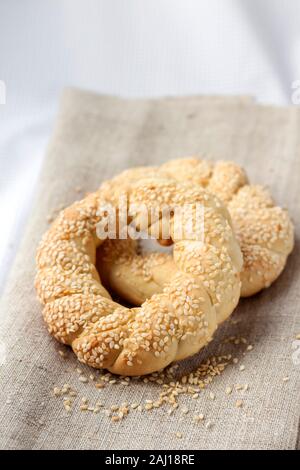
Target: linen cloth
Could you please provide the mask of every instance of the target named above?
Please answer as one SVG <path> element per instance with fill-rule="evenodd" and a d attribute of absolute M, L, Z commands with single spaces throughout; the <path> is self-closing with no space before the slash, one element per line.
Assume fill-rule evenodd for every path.
<path fill-rule="evenodd" d="M 254 105 L 250 98 L 191 97 L 150 100 L 127 100 L 68 89 L 64 93 L 54 135 L 50 143 L 38 186 L 36 202 L 9 278 L 1 304 L 0 356 L 0 447 L 8 449 L 294 449 L 299 446 L 300 388 L 298 343 L 295 337 L 300 333 L 299 294 L 300 266 L 299 243 L 300 113 L 297 108 L 279 108 Z M 277 201 L 288 208 L 296 223 L 296 246 L 284 272 L 275 284 L 255 297 L 241 300 L 233 319 L 221 326 L 213 342 L 196 356 L 180 365 L 179 372 L 189 371 L 214 354 L 231 353 L 240 362 L 231 364 L 194 400 L 189 396 L 182 396 L 179 403 L 190 410 L 186 416 L 179 410 L 169 417 L 166 407 L 147 412 L 131 411 L 127 418 L 118 423 L 112 423 L 105 413 L 79 412 L 78 407 L 66 412 L 60 399 L 53 396 L 53 387 L 68 383 L 79 392 L 79 397 L 86 396 L 92 402 L 100 400 L 107 405 L 125 402 L 144 403 L 146 399 L 156 399 L 160 389 L 158 385 L 134 381 L 128 386 L 111 384 L 98 391 L 92 382 L 80 383 L 75 369 L 79 364 L 71 352 L 64 359 L 57 353 L 64 348 L 49 336 L 44 325 L 33 285 L 35 272 L 34 258 L 37 244 L 48 226 L 47 216 L 61 205 L 67 205 L 79 198 L 79 186 L 83 192 L 95 190 L 102 181 L 131 166 L 159 164 L 169 159 L 194 154 L 211 159 L 232 159 L 245 168 L 252 182 L 268 185 Z M 245 344 L 230 345 L 224 341 L 229 336 L 245 337 L 254 349 L 245 354 Z M 249 385 L 249 390 L 243 393 L 234 391 L 230 396 L 225 393 L 225 388 L 239 383 Z M 205 423 L 193 423 L 192 416 L 203 412 Z M 87 378 L 93 371 L 87 367 L 80 366 Z M 235 408 L 236 399 L 243 399 L 243 408 Z M 179 431 L 183 434 L 180 440 L 175 435 Z M 208 398 L 211 391 L 216 399 Z"/>

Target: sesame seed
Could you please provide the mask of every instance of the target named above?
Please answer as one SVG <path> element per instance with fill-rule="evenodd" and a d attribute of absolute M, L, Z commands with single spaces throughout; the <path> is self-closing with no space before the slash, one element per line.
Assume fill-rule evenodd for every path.
<path fill-rule="evenodd" d="M 88 379 L 84 376 L 81 375 L 78 380 L 83 383 L 87 383 L 88 381 Z"/>
<path fill-rule="evenodd" d="M 113 422 L 117 422 L 120 421 L 120 417 L 117 415 L 115 415 L 111 417 L 111 421 Z"/>
<path fill-rule="evenodd" d="M 209 420 L 205 423 L 205 427 L 208 429 L 211 429 L 213 427 L 213 423 Z"/>
<path fill-rule="evenodd" d="M 236 390 L 238 391 L 243 389 L 244 388 L 243 385 L 239 384 L 236 384 L 235 387 Z"/>
<path fill-rule="evenodd" d="M 204 420 L 204 416 L 201 412 L 201 414 L 198 414 L 193 417 L 193 421 L 196 423 L 197 423 Z"/>
<path fill-rule="evenodd" d="M 104 388 L 105 385 L 103 384 L 105 383 L 99 382 L 95 384 L 95 386 L 97 389 L 101 389 Z"/>
<path fill-rule="evenodd" d="M 242 400 L 238 400 L 235 402 L 235 406 L 238 408 L 241 408 L 243 405 L 243 401 Z"/>

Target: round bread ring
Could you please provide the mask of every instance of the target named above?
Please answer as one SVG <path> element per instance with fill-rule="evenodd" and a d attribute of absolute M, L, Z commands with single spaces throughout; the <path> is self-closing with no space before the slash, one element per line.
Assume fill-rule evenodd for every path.
<path fill-rule="evenodd" d="M 204 226 L 208 227 L 204 234 L 204 241 L 184 239 L 174 240 L 174 273 L 160 292 L 155 294 L 138 308 L 126 308 L 113 301 L 108 292 L 103 286 L 95 266 L 96 249 L 103 241 L 96 237 L 96 225 L 100 221 L 99 206 L 108 201 L 116 203 L 119 191 L 108 183 L 95 192 L 61 212 L 40 243 L 37 254 L 37 274 L 35 284 L 39 298 L 44 305 L 43 315 L 50 333 L 59 341 L 71 346 L 80 361 L 97 368 L 105 368 L 114 373 L 124 375 L 140 375 L 150 373 L 165 367 L 173 361 L 183 359 L 197 352 L 210 341 L 218 323 L 217 310 L 227 316 L 232 312 L 238 302 L 240 294 L 239 271 L 241 267 L 241 254 L 230 225 L 230 217 L 225 207 L 214 197 L 201 188 L 194 188 L 170 179 L 151 178 L 131 185 L 125 190 L 129 203 L 143 203 L 154 200 L 166 205 L 202 204 L 204 209 Z M 141 229 L 148 230 L 147 224 L 141 219 Z M 211 298 L 212 290 L 217 290 L 217 297 Z"/>
<path fill-rule="evenodd" d="M 268 287 L 278 278 L 285 266 L 288 256 L 294 247 L 294 228 L 287 211 L 275 205 L 269 191 L 261 186 L 248 184 L 248 179 L 243 169 L 233 162 L 227 161 L 212 162 L 195 158 L 185 158 L 168 161 L 160 167 L 143 167 L 127 170 L 114 179 L 114 184 L 127 186 L 144 175 L 155 175 L 164 178 L 170 178 L 203 187 L 218 197 L 227 207 L 231 216 L 234 230 L 240 245 L 244 262 L 241 277 L 242 286 L 241 291 L 241 296 L 246 297 L 256 294 L 261 290 Z M 112 265 L 106 271 L 108 276 Z M 147 290 L 145 284 L 145 296 Z"/>
<path fill-rule="evenodd" d="M 262 186 L 249 184 L 247 176 L 244 170 L 234 162 L 226 161 L 219 161 L 215 163 L 195 158 L 185 158 L 170 161 L 160 167 L 161 172 L 179 181 L 191 182 L 205 188 L 217 196 L 227 207 L 231 216 L 235 233 L 240 245 L 244 262 L 241 277 L 242 286 L 241 291 L 241 297 L 249 297 L 270 286 L 279 276 L 285 267 L 287 259 L 294 246 L 294 228 L 287 211 L 275 205 L 270 192 Z"/>

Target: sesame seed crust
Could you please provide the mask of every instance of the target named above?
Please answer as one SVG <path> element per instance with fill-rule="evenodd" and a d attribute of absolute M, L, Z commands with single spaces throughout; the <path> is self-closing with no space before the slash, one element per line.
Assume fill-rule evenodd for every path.
<path fill-rule="evenodd" d="M 50 333 L 59 341 L 71 346 L 80 361 L 96 368 L 105 368 L 114 373 L 129 376 L 147 374 L 163 368 L 175 360 L 183 359 L 197 352 L 210 341 L 219 323 L 230 315 L 238 302 L 240 294 L 240 282 L 239 275 L 242 265 L 241 252 L 232 230 L 230 216 L 224 205 L 215 197 L 202 188 L 178 182 L 169 177 L 157 176 L 157 171 L 148 170 L 144 179 L 125 178 L 126 184 L 121 185 L 118 178 L 101 186 L 99 190 L 61 212 L 41 241 L 37 254 L 37 274 L 35 283 L 39 298 L 44 305 L 44 317 Z M 203 241 L 191 240 L 185 232 L 180 239 L 175 237 L 174 225 L 170 222 L 170 232 L 174 242 L 174 255 L 156 254 L 139 257 L 133 240 L 99 240 L 96 235 L 96 226 L 101 218 L 97 210 L 102 201 L 116 204 L 124 190 L 131 204 L 150 204 L 152 200 L 159 205 L 180 205 L 201 203 L 204 209 L 204 229 Z M 96 268 L 96 248 L 101 245 L 100 277 L 109 265 L 115 268 L 109 279 L 119 279 L 118 271 L 122 270 L 134 279 L 141 278 L 141 284 L 137 284 L 136 289 L 150 284 L 149 297 L 142 292 L 142 304 L 135 308 L 126 308 L 113 301 L 102 283 Z M 151 230 L 141 213 L 137 213 L 136 218 L 142 230 Z M 135 303 L 141 303 L 138 295 Z"/>

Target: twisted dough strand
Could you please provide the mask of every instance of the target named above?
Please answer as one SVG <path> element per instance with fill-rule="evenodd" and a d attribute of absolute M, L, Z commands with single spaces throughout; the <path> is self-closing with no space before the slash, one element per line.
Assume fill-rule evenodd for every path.
<path fill-rule="evenodd" d="M 170 179 L 154 178 L 149 172 L 147 180 L 123 185 L 130 203 L 145 203 L 156 200 L 161 204 L 177 205 L 201 203 L 204 208 L 204 224 L 205 230 L 203 242 L 183 238 L 174 241 L 174 271 L 160 291 L 145 301 L 137 308 L 126 308 L 114 302 L 102 284 L 95 266 L 96 248 L 102 243 L 96 236 L 96 225 L 100 219 L 98 208 L 102 202 L 109 200 L 116 204 L 120 191 L 114 183 L 107 183 L 99 191 L 76 203 L 62 212 L 44 237 L 38 249 L 36 285 L 39 298 L 44 305 L 43 315 L 51 334 L 60 341 L 71 346 L 81 362 L 97 368 L 105 368 L 117 374 L 138 375 L 150 373 L 164 367 L 174 360 L 182 359 L 196 352 L 210 340 L 218 324 L 232 312 L 238 302 L 240 290 L 241 253 L 232 231 L 230 217 L 225 207 L 214 197 L 201 188 L 193 188 Z M 137 213 L 142 230 L 149 229 L 148 223 Z"/>

